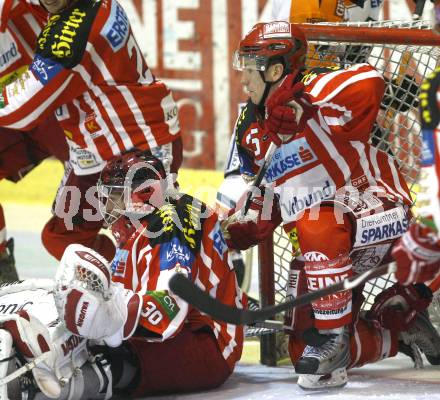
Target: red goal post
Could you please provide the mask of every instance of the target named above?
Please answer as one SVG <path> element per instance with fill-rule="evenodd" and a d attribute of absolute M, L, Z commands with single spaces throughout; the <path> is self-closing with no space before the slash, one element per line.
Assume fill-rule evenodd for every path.
<path fill-rule="evenodd" d="M 428 21 L 381 21 L 365 23 L 349 23 L 299 24 L 309 43 L 309 51 L 306 64 L 310 67 L 321 65 L 329 66 L 368 62 L 382 72 L 386 81 L 386 91 L 371 139 L 377 147 L 385 151 L 392 151 L 414 197 L 417 193 L 420 174 L 420 157 L 422 148 L 421 135 L 421 128 L 418 115 L 418 98 L 419 88 L 424 78 L 432 72 L 437 66 L 440 54 L 440 36 L 433 33 Z M 282 229 L 278 228 L 271 239 L 258 246 L 258 260 L 260 299 L 262 307 L 284 301 L 289 266 L 292 256 L 290 244 Z M 276 333 L 261 336 L 261 363 L 269 365 L 276 365 L 285 340 L 282 335 Z M 369 308 L 376 294 L 392 283 L 392 276 L 375 279 L 367 284 L 364 293 L 366 300 L 363 308 Z"/>

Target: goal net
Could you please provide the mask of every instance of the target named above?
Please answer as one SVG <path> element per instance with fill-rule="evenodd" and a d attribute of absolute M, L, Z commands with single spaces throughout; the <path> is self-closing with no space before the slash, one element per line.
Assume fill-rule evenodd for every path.
<path fill-rule="evenodd" d="M 341 66 L 364 62 L 370 63 L 382 73 L 386 82 L 386 90 L 371 138 L 373 144 L 384 151 L 390 152 L 394 155 L 415 200 L 419 187 L 420 165 L 419 161 L 422 149 L 421 130 L 418 114 L 418 98 L 419 88 L 424 78 L 436 68 L 440 52 L 440 37 L 432 33 L 429 23 L 425 21 L 381 21 L 368 23 L 314 24 L 305 24 L 301 26 L 308 40 L 310 48 L 306 63 L 308 67 L 325 66 Z M 272 239 L 259 245 L 258 252 L 260 299 L 262 306 L 278 303 L 285 300 L 289 264 L 292 258 L 291 246 L 289 240 L 281 228 L 277 228 Z M 261 360 L 263 364 L 275 365 L 286 339 L 277 333 L 261 336 Z M 364 294 L 366 299 L 363 308 L 368 309 L 374 301 L 375 295 L 393 283 L 393 276 L 385 276 L 366 283 Z"/>

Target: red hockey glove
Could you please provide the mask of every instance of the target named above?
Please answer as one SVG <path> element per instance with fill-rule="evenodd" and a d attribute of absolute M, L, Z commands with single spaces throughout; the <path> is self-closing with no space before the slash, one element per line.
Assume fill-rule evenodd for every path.
<path fill-rule="evenodd" d="M 228 216 L 221 224 L 222 231 L 228 247 L 232 249 L 245 250 L 261 242 L 269 236 L 281 222 L 281 213 L 277 199 L 273 196 L 265 199 L 264 195 L 252 198 L 248 212 L 245 216 L 240 207 L 231 210 L 228 214 Z"/>
<path fill-rule="evenodd" d="M 277 146 L 281 145 L 284 141 L 288 141 L 294 137 L 299 132 L 303 131 L 306 123 L 315 113 L 318 107 L 313 105 L 310 94 L 304 92 L 304 83 L 295 81 L 297 74 L 289 74 L 269 98 L 266 104 L 266 118 L 264 126 L 270 138 Z M 285 135 L 286 137 L 281 136 L 278 135 Z"/>
<path fill-rule="evenodd" d="M 393 330 L 404 331 L 408 329 L 414 320 L 418 312 L 425 310 L 430 304 L 432 300 L 432 291 L 424 284 L 404 286 L 397 283 L 376 296 L 373 306 L 367 313 L 367 318 L 377 320 L 384 328 Z"/>
<path fill-rule="evenodd" d="M 413 283 L 425 282 L 434 278 L 440 270 L 440 239 L 432 229 L 418 224 L 413 224 L 410 228 L 398 241 L 394 246 L 392 250 L 392 255 L 397 263 L 397 270 L 395 274 L 397 279 L 401 284 L 406 285 Z"/>

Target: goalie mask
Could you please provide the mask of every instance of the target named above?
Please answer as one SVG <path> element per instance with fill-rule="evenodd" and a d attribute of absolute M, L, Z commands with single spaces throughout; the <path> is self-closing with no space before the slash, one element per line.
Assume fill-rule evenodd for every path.
<path fill-rule="evenodd" d="M 101 172 L 97 185 L 100 211 L 107 225 L 111 225 L 117 221 L 123 215 L 130 218 L 139 219 L 149 214 L 158 208 L 162 206 L 164 202 L 167 183 L 166 180 L 166 173 L 162 163 L 159 159 L 151 155 L 148 151 L 134 150 L 119 156 L 109 161 Z"/>
<path fill-rule="evenodd" d="M 298 27 L 285 21 L 276 21 L 268 23 L 257 23 L 251 30 L 239 43 L 239 49 L 235 51 L 233 62 L 233 68 L 237 70 L 252 69 L 262 72 L 267 71 L 271 64 L 282 63 L 284 67 L 284 75 L 291 73 L 304 67 L 307 50 L 307 42 L 303 33 Z"/>

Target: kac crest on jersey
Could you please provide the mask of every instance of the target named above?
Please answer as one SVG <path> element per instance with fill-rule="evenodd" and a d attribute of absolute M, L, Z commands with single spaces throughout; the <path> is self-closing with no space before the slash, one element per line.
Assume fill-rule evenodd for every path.
<path fill-rule="evenodd" d="M 178 238 L 173 238 L 170 242 L 166 243 L 162 243 L 160 247 L 160 270 L 169 270 L 174 268 L 178 264 L 189 272 L 193 263 L 194 259 L 194 255 L 191 251 L 186 245 L 181 243 Z"/>

